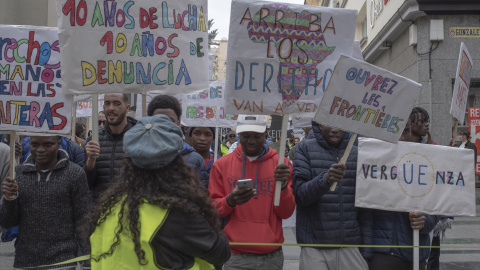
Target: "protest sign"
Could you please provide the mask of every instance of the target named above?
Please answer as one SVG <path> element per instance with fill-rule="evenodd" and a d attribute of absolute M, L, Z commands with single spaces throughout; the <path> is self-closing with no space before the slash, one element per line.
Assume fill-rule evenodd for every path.
<path fill-rule="evenodd" d="M 455 84 L 452 96 L 451 108 L 449 113 L 461 123 L 464 122 L 466 106 L 468 97 L 469 86 L 470 86 L 471 73 L 473 65 L 470 55 L 466 47 L 462 41 L 460 48 L 460 51 L 456 74 Z"/>
<path fill-rule="evenodd" d="M 320 105 L 314 120 L 319 123 L 357 133 L 366 136 L 380 139 L 391 142 L 397 142 L 404 128 L 417 97 L 420 91 L 421 85 L 413 81 L 367 63 L 342 55 L 336 65 L 331 79 Z"/>
<path fill-rule="evenodd" d="M 224 127 L 235 128 L 238 115 L 225 114 L 225 91 L 224 93 L 225 81 L 212 81 L 210 84 L 209 91 L 205 91 L 192 94 L 174 95 L 182 106 L 182 110 L 181 123 L 186 126 L 220 127 Z M 142 117 L 141 115 L 143 106 L 141 96 L 137 96 L 136 111 L 136 118 L 138 119 Z M 153 98 L 159 94 L 149 93 L 146 96 L 146 107 L 150 103 Z"/>
<path fill-rule="evenodd" d="M 480 108 L 478 107 L 470 107 L 469 110 L 469 127 L 471 139 L 470 141 L 476 145 L 478 151 L 479 148 L 480 150 Z M 477 156 L 477 162 L 475 165 L 475 172 L 476 174 L 480 174 L 480 158 Z M 477 155 L 479 154 L 480 154 L 477 150 Z"/>
<path fill-rule="evenodd" d="M 231 17 L 228 48 L 226 92 L 227 98 L 227 113 L 244 114 L 282 115 L 291 113 L 302 114 L 308 117 L 313 117 L 331 75 L 333 68 L 341 53 L 351 55 L 353 47 L 357 13 L 355 10 L 327 8 L 314 6 L 275 3 L 264 1 L 233 0 L 231 8 Z"/>
<path fill-rule="evenodd" d="M 235 128 L 238 115 L 226 114 L 225 109 L 225 81 L 215 81 L 210 83 L 210 90 L 206 92 L 202 92 L 197 94 L 187 94 L 181 95 L 183 113 L 182 114 L 182 120 L 185 125 L 191 127 L 224 127 Z"/>
<path fill-rule="evenodd" d="M 443 146 L 404 142 L 394 144 L 370 138 L 359 138 L 358 153 L 355 207 L 359 207 L 393 211 L 408 212 L 418 211 L 433 215 L 475 216 L 475 179 L 473 163 L 474 153 L 472 149 L 462 149 Z"/>
<path fill-rule="evenodd" d="M 59 134 L 67 134 L 71 132 L 72 103 L 73 97 L 64 95 L 62 91 L 60 67 L 60 55 L 57 28 L 26 26 L 15 26 L 1 25 L 0 31 L 0 130 L 4 131 L 29 132 L 37 132 Z"/>
<path fill-rule="evenodd" d="M 312 118 L 302 117 L 292 117 L 292 124 L 294 129 L 307 127 L 311 127 L 312 125 Z M 305 135 L 307 135 L 306 133 Z"/>
<path fill-rule="evenodd" d="M 86 117 L 92 116 L 92 102 L 91 100 L 89 101 L 85 101 L 77 102 L 76 105 L 76 116 L 77 118 Z M 102 100 L 98 102 L 98 106 L 102 111 L 104 101 Z"/>
<path fill-rule="evenodd" d="M 207 0 L 198 0 L 193 3 L 187 0 L 145 1 L 131 1 L 125 0 L 109 1 L 87 0 L 57 0 L 57 7 L 60 43 L 63 70 L 69 70 L 62 76 L 65 93 L 104 93 L 111 92 L 134 93 L 157 91 L 161 93 L 176 94 L 208 89 L 208 65 Z"/>

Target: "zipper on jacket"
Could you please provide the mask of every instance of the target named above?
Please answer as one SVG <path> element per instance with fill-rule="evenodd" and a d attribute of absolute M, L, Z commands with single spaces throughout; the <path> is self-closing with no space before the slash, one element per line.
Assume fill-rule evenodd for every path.
<path fill-rule="evenodd" d="M 115 161 L 115 155 L 116 151 L 115 153 L 117 141 L 116 137 L 113 141 L 112 154 L 113 152 L 113 158 L 111 158 L 111 176 L 110 181 L 112 181 L 115 177 L 115 165 L 114 167 Z M 123 140 L 123 135 L 122 138 Z"/>

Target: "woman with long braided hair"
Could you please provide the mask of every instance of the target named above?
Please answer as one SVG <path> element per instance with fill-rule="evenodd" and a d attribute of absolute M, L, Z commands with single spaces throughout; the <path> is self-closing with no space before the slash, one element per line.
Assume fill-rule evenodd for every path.
<path fill-rule="evenodd" d="M 212 269 L 213 265 L 225 263 L 231 257 L 228 241 L 220 228 L 216 212 L 209 199 L 207 190 L 201 186 L 195 172 L 184 163 L 178 151 L 183 146 L 182 130 L 166 116 L 157 115 L 140 119 L 137 124 L 124 135 L 124 152 L 130 158 L 126 158 L 121 179 L 102 196 L 95 209 L 88 229 L 92 250 L 92 269 Z"/>

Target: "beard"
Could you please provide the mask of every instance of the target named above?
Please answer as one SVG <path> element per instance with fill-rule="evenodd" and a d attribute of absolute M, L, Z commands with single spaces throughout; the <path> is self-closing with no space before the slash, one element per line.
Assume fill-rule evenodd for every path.
<path fill-rule="evenodd" d="M 126 113 L 126 111 L 121 114 L 119 114 L 118 118 L 115 120 L 111 122 L 110 123 L 109 119 L 107 115 L 107 122 L 109 126 L 116 126 L 120 125 L 123 121 L 125 119 L 127 111 Z"/>

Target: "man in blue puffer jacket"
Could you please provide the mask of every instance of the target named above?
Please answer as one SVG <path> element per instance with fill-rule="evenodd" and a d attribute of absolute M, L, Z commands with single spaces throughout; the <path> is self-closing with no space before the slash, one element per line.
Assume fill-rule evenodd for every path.
<path fill-rule="evenodd" d="M 437 216 L 433 216 L 418 212 L 397 212 L 377 210 L 373 210 L 369 219 L 365 220 L 366 223 L 370 223 L 373 228 L 373 245 L 400 246 L 413 246 L 413 229 L 419 229 L 419 234 L 420 246 L 430 246 L 430 239 L 429 234 L 438 222 Z M 413 248 L 397 248 L 391 247 L 379 248 L 377 247 L 369 249 L 370 253 L 370 270 L 382 270 L 386 269 L 399 270 L 413 269 Z M 411 113 L 400 140 L 418 143 L 426 143 L 425 136 L 429 129 L 429 115 L 425 110 L 419 107 L 415 107 Z M 424 248 L 420 249 L 419 260 L 419 269 L 425 269 L 425 265 L 430 253 L 430 249 Z"/>
<path fill-rule="evenodd" d="M 294 171 L 293 184 L 297 207 L 297 221 L 296 225 L 297 237 L 297 242 L 303 244 L 348 244 L 353 245 L 370 244 L 371 227 L 361 227 L 359 221 L 364 210 L 355 208 L 355 185 L 357 161 L 357 146 L 353 147 L 345 165 L 337 164 L 344 153 L 349 140 L 348 133 L 312 122 L 314 138 L 305 139 L 299 143 L 294 158 Z M 300 257 L 300 269 L 368 269 L 367 263 L 358 248 L 320 248 L 302 247 Z M 334 182 L 338 183 L 335 191 L 330 191 L 330 187 Z M 371 213 L 371 210 L 365 210 L 365 214 Z"/>

